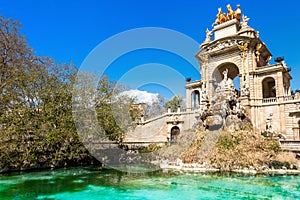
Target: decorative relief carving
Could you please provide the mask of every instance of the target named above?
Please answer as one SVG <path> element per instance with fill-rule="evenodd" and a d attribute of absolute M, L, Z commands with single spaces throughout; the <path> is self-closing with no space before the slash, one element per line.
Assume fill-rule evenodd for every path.
<path fill-rule="evenodd" d="M 248 25 L 248 21 L 251 19 L 246 16 L 244 15 L 243 14 L 242 21 L 240 24 L 241 24 L 241 29 L 246 28 L 250 27 Z"/>
<path fill-rule="evenodd" d="M 249 44 L 249 42 L 245 42 L 237 45 L 241 52 L 240 55 L 242 59 L 242 66 L 244 70 L 244 77 L 246 74 L 245 61 L 247 57 L 247 52 Z"/>
<path fill-rule="evenodd" d="M 262 46 L 261 42 L 260 44 L 259 42 L 256 46 L 256 50 L 255 55 L 256 53 L 256 59 L 258 63 L 260 59 L 260 50 Z"/>
<path fill-rule="evenodd" d="M 216 51 L 223 50 L 227 48 L 229 48 L 233 47 L 237 45 L 241 52 L 246 52 L 248 49 L 249 42 L 245 42 L 242 40 L 236 40 L 230 39 L 221 42 L 219 41 L 214 44 L 211 45 L 205 48 L 207 52 L 207 53 L 211 53 Z M 246 55 L 243 53 L 241 53 L 241 56 L 243 57 Z"/>
<path fill-rule="evenodd" d="M 208 54 L 203 54 L 205 55 L 201 55 L 199 56 L 201 61 L 200 70 L 201 74 L 203 78 L 202 78 L 205 85 L 206 68 L 207 66 L 206 67 L 208 60 Z"/>
<path fill-rule="evenodd" d="M 210 52 L 218 51 L 219 50 L 223 50 L 223 49 L 231 47 L 237 44 L 238 41 L 236 40 L 227 40 L 223 42 L 218 42 L 215 44 L 209 47 L 207 47 L 207 51 Z"/>
<path fill-rule="evenodd" d="M 248 96 L 250 96 L 250 92 L 248 83 L 245 81 L 244 82 L 243 87 L 241 89 L 241 95 L 244 96 L 250 97 Z"/>
<path fill-rule="evenodd" d="M 246 58 L 246 52 L 248 49 L 249 42 L 243 42 L 245 43 L 237 44 L 237 45 L 241 52 L 241 54 L 240 54 L 243 60 L 247 59 Z"/>
<path fill-rule="evenodd" d="M 237 45 L 238 47 L 241 51 L 242 52 L 246 52 L 248 50 L 249 42 L 243 42 L 245 43 L 241 43 Z"/>

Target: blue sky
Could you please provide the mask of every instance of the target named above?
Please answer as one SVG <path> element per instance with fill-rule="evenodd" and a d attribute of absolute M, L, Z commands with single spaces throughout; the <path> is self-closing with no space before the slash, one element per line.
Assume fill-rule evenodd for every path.
<path fill-rule="evenodd" d="M 22 33 L 27 36 L 28 41 L 38 55 L 50 56 L 59 63 L 68 62 L 74 62 L 78 67 L 95 47 L 110 37 L 127 30 L 144 27 L 160 27 L 177 31 L 188 36 L 200 44 L 204 40 L 206 28 L 210 28 L 215 18 L 218 7 L 223 7 L 223 11 L 226 11 L 225 7 L 228 2 L 235 8 L 235 4 L 240 4 L 243 13 L 250 18 L 249 25 L 260 32 L 260 37 L 267 45 L 274 57 L 284 56 L 286 62 L 292 69 L 291 73 L 293 77 L 292 84 L 293 89 L 300 88 L 300 56 L 299 49 L 300 45 L 299 15 L 299 8 L 300 2 L 295 0 L 276 1 L 232 0 L 225 1 L 219 0 L 211 0 L 205 1 L 195 0 L 96 0 L 13 0 L 1 0 L 0 5 L 0 13 L 6 18 L 10 17 L 19 21 L 23 24 Z M 156 63 L 157 67 L 163 65 L 175 70 L 181 75 L 172 79 L 178 80 L 178 86 L 183 84 L 178 92 L 183 93 L 184 77 L 191 77 L 199 80 L 198 72 L 183 59 L 169 52 L 153 49 L 146 49 L 142 51 L 134 51 L 122 56 L 111 64 L 106 71 L 113 79 L 118 80 L 131 69 L 137 66 L 144 66 L 150 63 Z M 168 77 L 171 83 L 172 77 L 167 76 L 164 72 L 160 73 L 145 72 L 148 78 L 154 77 L 163 79 Z M 154 92 L 146 85 L 131 86 Z"/>

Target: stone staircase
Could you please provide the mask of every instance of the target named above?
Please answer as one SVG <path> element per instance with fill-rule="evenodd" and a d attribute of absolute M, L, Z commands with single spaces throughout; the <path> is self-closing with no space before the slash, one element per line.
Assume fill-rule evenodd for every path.
<path fill-rule="evenodd" d="M 166 126 L 165 117 L 161 117 L 151 121 L 151 123 L 146 123 L 142 125 L 137 125 L 137 126 L 133 131 L 126 133 L 125 139 L 124 142 L 163 142 L 167 141 L 167 133 Z"/>

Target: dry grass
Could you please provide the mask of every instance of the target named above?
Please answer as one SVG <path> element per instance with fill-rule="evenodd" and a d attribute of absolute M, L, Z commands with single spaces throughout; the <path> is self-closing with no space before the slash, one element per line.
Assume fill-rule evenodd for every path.
<path fill-rule="evenodd" d="M 276 160 L 283 163 L 286 162 L 287 162 L 295 166 L 297 165 L 299 161 L 296 158 L 295 154 L 291 152 L 280 152 L 280 153 L 276 155 L 275 160 Z"/>
<path fill-rule="evenodd" d="M 226 171 L 234 169 L 248 168 L 251 166 L 258 170 L 263 166 L 268 166 L 272 161 L 287 162 L 295 166 L 297 162 L 294 155 L 291 153 L 282 152 L 279 143 L 276 139 L 271 139 L 263 137 L 262 135 L 251 130 L 242 130 L 231 133 L 226 131 L 212 132 L 199 132 L 196 138 L 188 150 L 180 155 L 184 163 L 208 163 L 212 167 Z M 214 135 L 213 137 L 208 135 Z"/>
<path fill-rule="evenodd" d="M 184 131 L 178 136 L 177 141 L 177 143 L 173 144 L 170 146 L 165 147 L 155 152 L 153 152 L 152 156 L 155 157 L 159 157 L 159 159 L 164 160 L 175 161 L 179 158 L 182 153 L 187 151 L 192 143 L 197 137 L 198 132 L 194 131 Z"/>

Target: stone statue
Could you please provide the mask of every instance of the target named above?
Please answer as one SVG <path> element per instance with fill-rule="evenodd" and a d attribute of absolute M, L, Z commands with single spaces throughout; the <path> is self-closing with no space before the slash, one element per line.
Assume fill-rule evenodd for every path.
<path fill-rule="evenodd" d="M 231 109 L 231 114 L 234 115 L 238 114 L 237 113 L 236 105 L 235 107 L 234 105 L 232 111 Z"/>
<path fill-rule="evenodd" d="M 250 95 L 249 86 L 247 82 L 244 82 L 243 86 L 241 90 L 243 96 L 249 96 Z"/>
<path fill-rule="evenodd" d="M 226 14 L 222 12 L 222 8 L 218 8 L 218 14 L 216 16 L 215 24 L 217 24 L 218 25 L 223 23 L 227 21 L 227 19 Z"/>
<path fill-rule="evenodd" d="M 270 113 L 267 118 L 266 121 L 266 130 L 267 132 L 271 132 L 272 130 L 272 115 L 274 114 Z"/>
<path fill-rule="evenodd" d="M 228 78 L 228 69 L 227 68 L 223 71 L 224 79 L 225 80 L 229 79 Z"/>
<path fill-rule="evenodd" d="M 259 31 L 256 31 L 256 37 L 259 38 Z"/>
<path fill-rule="evenodd" d="M 231 78 L 228 78 L 228 69 L 226 68 L 227 69 L 223 71 L 223 75 L 224 77 L 222 81 L 221 80 L 220 85 L 221 90 L 224 89 L 222 90 L 226 89 L 224 90 L 228 89 L 230 90 L 234 89 L 234 87 L 233 82 Z"/>
<path fill-rule="evenodd" d="M 250 27 L 248 25 L 248 21 L 251 19 L 244 15 L 242 17 L 241 27 L 242 29 L 245 28 Z"/>
<path fill-rule="evenodd" d="M 201 102 L 199 112 L 200 110 L 200 116 L 202 116 L 206 115 L 208 108 L 208 104 L 209 100 L 208 102 L 208 97 L 205 90 L 202 90 L 201 93 Z"/>
<path fill-rule="evenodd" d="M 262 44 L 260 43 L 259 42 L 256 46 L 256 53 L 255 51 L 256 55 L 256 59 L 258 63 L 260 59 L 260 53 L 261 55 L 260 50 L 262 48 Z"/>
<path fill-rule="evenodd" d="M 236 9 L 237 8 L 235 12 L 234 11 L 235 17 L 238 21 L 240 21 L 240 17 L 241 13 L 240 5 L 238 5 L 240 4 L 236 5 Z"/>
<path fill-rule="evenodd" d="M 227 15 L 227 19 L 230 20 L 234 19 L 235 17 L 235 13 L 232 9 L 230 4 L 229 4 L 226 6 L 228 11 Z"/>
<path fill-rule="evenodd" d="M 212 31 L 210 31 L 207 27 L 206 32 L 206 37 L 205 42 L 210 42 L 211 41 Z"/>
<path fill-rule="evenodd" d="M 207 102 L 208 100 L 208 99 L 205 89 L 203 92 L 202 90 L 201 101 L 202 102 Z"/>
<path fill-rule="evenodd" d="M 300 92 L 298 91 L 297 90 L 294 96 L 295 99 L 300 99 Z M 300 109 L 300 108 L 299 107 L 299 109 Z"/>
<path fill-rule="evenodd" d="M 267 62 L 269 66 L 271 64 L 269 63 L 272 58 L 272 56 L 270 54 L 267 58 L 266 62 Z"/>
<path fill-rule="evenodd" d="M 243 116 L 244 114 L 245 116 L 245 107 L 241 105 L 239 101 L 237 101 L 235 108 L 235 112 L 238 116 L 239 117 Z"/>
<path fill-rule="evenodd" d="M 215 92 L 218 93 L 222 90 L 221 89 L 220 83 L 217 83 L 217 88 L 216 86 Z"/>

